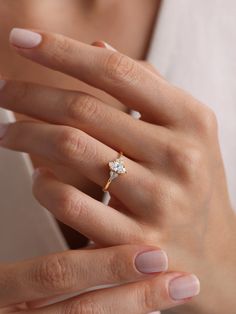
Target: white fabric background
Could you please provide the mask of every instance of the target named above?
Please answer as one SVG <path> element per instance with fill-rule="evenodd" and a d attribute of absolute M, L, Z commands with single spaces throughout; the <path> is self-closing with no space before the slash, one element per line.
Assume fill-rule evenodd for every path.
<path fill-rule="evenodd" d="M 68 247 L 53 217 L 37 203 L 32 194 L 32 179 L 31 181 L 32 166 L 28 155 L 20 153 L 15 153 L 5 149 L 0 149 L 0 262 L 14 261 L 64 250 Z M 0 109 L 0 122 L 12 122 L 15 120 L 13 114 L 8 111 Z"/>

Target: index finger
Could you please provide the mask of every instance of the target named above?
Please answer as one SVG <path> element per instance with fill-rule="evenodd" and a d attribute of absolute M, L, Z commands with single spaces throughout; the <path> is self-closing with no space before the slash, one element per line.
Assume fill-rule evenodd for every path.
<path fill-rule="evenodd" d="M 10 36 L 10 41 L 19 54 L 25 57 L 50 68 L 70 75 L 96 88 L 103 90 L 116 98 L 130 108 L 138 111 L 149 119 L 162 124 L 168 124 L 177 120 L 183 116 L 183 106 L 186 107 L 184 113 L 184 118 L 186 118 L 187 102 L 183 102 L 179 90 L 168 84 L 165 80 L 134 60 L 119 52 L 100 48 L 77 41 L 58 34 L 39 31 L 35 32 L 21 29 L 13 29 Z"/>
<path fill-rule="evenodd" d="M 82 291 L 102 285 L 110 285 L 139 280 L 148 277 L 152 274 L 156 275 L 158 273 L 167 270 L 168 264 L 168 260 L 164 251 L 153 247 L 141 245 L 124 245 L 120 246 L 98 249 L 68 251 L 8 265 L 2 265 L 0 268 L 0 307 L 26 302 L 30 302 L 50 298 L 82 292 Z"/>

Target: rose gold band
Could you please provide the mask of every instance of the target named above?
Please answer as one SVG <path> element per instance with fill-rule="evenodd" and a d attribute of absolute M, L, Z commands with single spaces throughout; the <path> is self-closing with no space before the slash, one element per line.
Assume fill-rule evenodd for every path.
<path fill-rule="evenodd" d="M 103 189 L 104 192 L 107 192 L 110 185 L 113 180 L 121 174 L 127 173 L 127 171 L 126 171 L 122 157 L 123 156 L 123 152 L 120 152 L 116 160 L 111 162 L 109 162 L 110 174 L 110 176 L 105 185 Z"/>

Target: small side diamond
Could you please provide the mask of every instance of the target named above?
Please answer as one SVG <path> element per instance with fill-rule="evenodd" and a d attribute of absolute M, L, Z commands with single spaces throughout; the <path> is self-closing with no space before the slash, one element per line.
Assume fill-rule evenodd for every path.
<path fill-rule="evenodd" d="M 110 180 L 114 180 L 118 175 L 118 174 L 112 171 L 110 171 Z"/>

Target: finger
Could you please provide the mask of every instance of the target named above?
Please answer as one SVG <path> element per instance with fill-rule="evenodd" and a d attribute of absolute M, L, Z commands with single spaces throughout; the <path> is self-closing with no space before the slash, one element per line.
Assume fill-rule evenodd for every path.
<path fill-rule="evenodd" d="M 125 152 L 125 155 L 139 160 L 148 159 L 146 158 L 155 152 L 151 153 L 153 145 L 152 144 L 158 133 L 158 138 L 166 138 L 167 130 L 135 119 L 126 113 L 107 105 L 97 98 L 82 92 L 69 91 L 22 82 L 8 81 L 5 85 L 0 94 L 0 105 L 6 109 L 52 123 L 66 125 L 78 128 L 112 148 L 116 150 Z M 139 144 L 142 138 L 146 145 Z M 147 144 L 150 148 L 150 150 L 145 149 Z"/>
<path fill-rule="evenodd" d="M 86 177 L 103 188 L 108 179 L 110 171 L 108 165 L 109 162 L 117 159 L 118 153 L 109 147 L 83 132 L 77 129 L 65 126 L 59 126 L 42 123 L 21 121 L 8 125 L 5 132 L 4 136 L 0 142 L 1 146 L 12 149 L 29 153 L 35 155 L 39 155 L 54 162 L 62 164 L 82 174 Z M 110 186 L 109 191 L 124 202 L 128 208 L 134 208 L 139 206 L 142 198 L 143 202 L 145 198 L 137 196 L 143 194 L 144 184 L 144 180 L 147 176 L 146 174 L 147 170 L 139 164 L 124 156 L 123 159 L 128 173 L 119 175 Z M 137 185 L 135 190 L 130 188 Z"/>
<path fill-rule="evenodd" d="M 128 245 L 92 250 L 78 250 L 70 251 L 54 254 L 48 256 L 17 263 L 5 265 L 0 267 L 0 306 L 14 305 L 23 302 L 28 302 L 77 292 L 100 285 L 115 284 L 139 280 L 166 270 L 168 262 L 165 252 L 153 247 Z"/>
<path fill-rule="evenodd" d="M 136 59 L 136 63 L 137 62 L 145 67 L 154 73 L 159 76 L 161 76 L 161 75 L 157 69 L 156 70 L 155 66 L 145 60 L 140 60 Z M 114 51 L 118 51 L 113 47 L 111 46 L 107 43 L 103 41 L 96 41 L 91 44 L 93 46 L 94 46 L 108 49 Z"/>
<path fill-rule="evenodd" d="M 140 243 L 143 235 L 142 229 L 136 222 L 126 215 L 92 198 L 73 187 L 58 181 L 53 174 L 46 170 L 43 169 L 36 172 L 33 190 L 36 199 L 58 219 L 86 236 L 90 239 L 99 244 L 105 246 L 110 245 L 114 245 L 131 243 Z"/>
<path fill-rule="evenodd" d="M 193 275 L 177 273 L 164 273 L 154 278 L 134 283 L 127 284 L 122 286 L 90 292 L 84 294 L 71 300 L 54 305 L 43 309 L 43 314 L 50 314 L 59 313 L 63 314 L 72 313 L 82 313 L 125 314 L 144 314 L 158 310 L 166 310 L 188 302 L 195 296 L 199 294 L 200 287 L 199 280 Z M 37 310 L 30 312 L 33 314 L 38 314 L 42 310 Z"/>
<path fill-rule="evenodd" d="M 60 35 L 39 31 L 35 33 L 31 31 L 19 29 L 15 29 L 11 31 L 10 42 L 19 54 L 34 61 L 53 69 L 73 76 L 95 87 L 103 90 L 116 98 L 130 108 L 143 113 L 156 122 L 164 124 L 173 124 L 185 120 L 185 126 L 187 122 L 186 118 L 194 111 L 193 106 L 189 106 L 189 101 L 193 102 L 192 97 L 188 96 L 178 89 L 170 85 L 166 81 L 123 54 L 106 49 L 102 49 L 76 41 Z"/>

